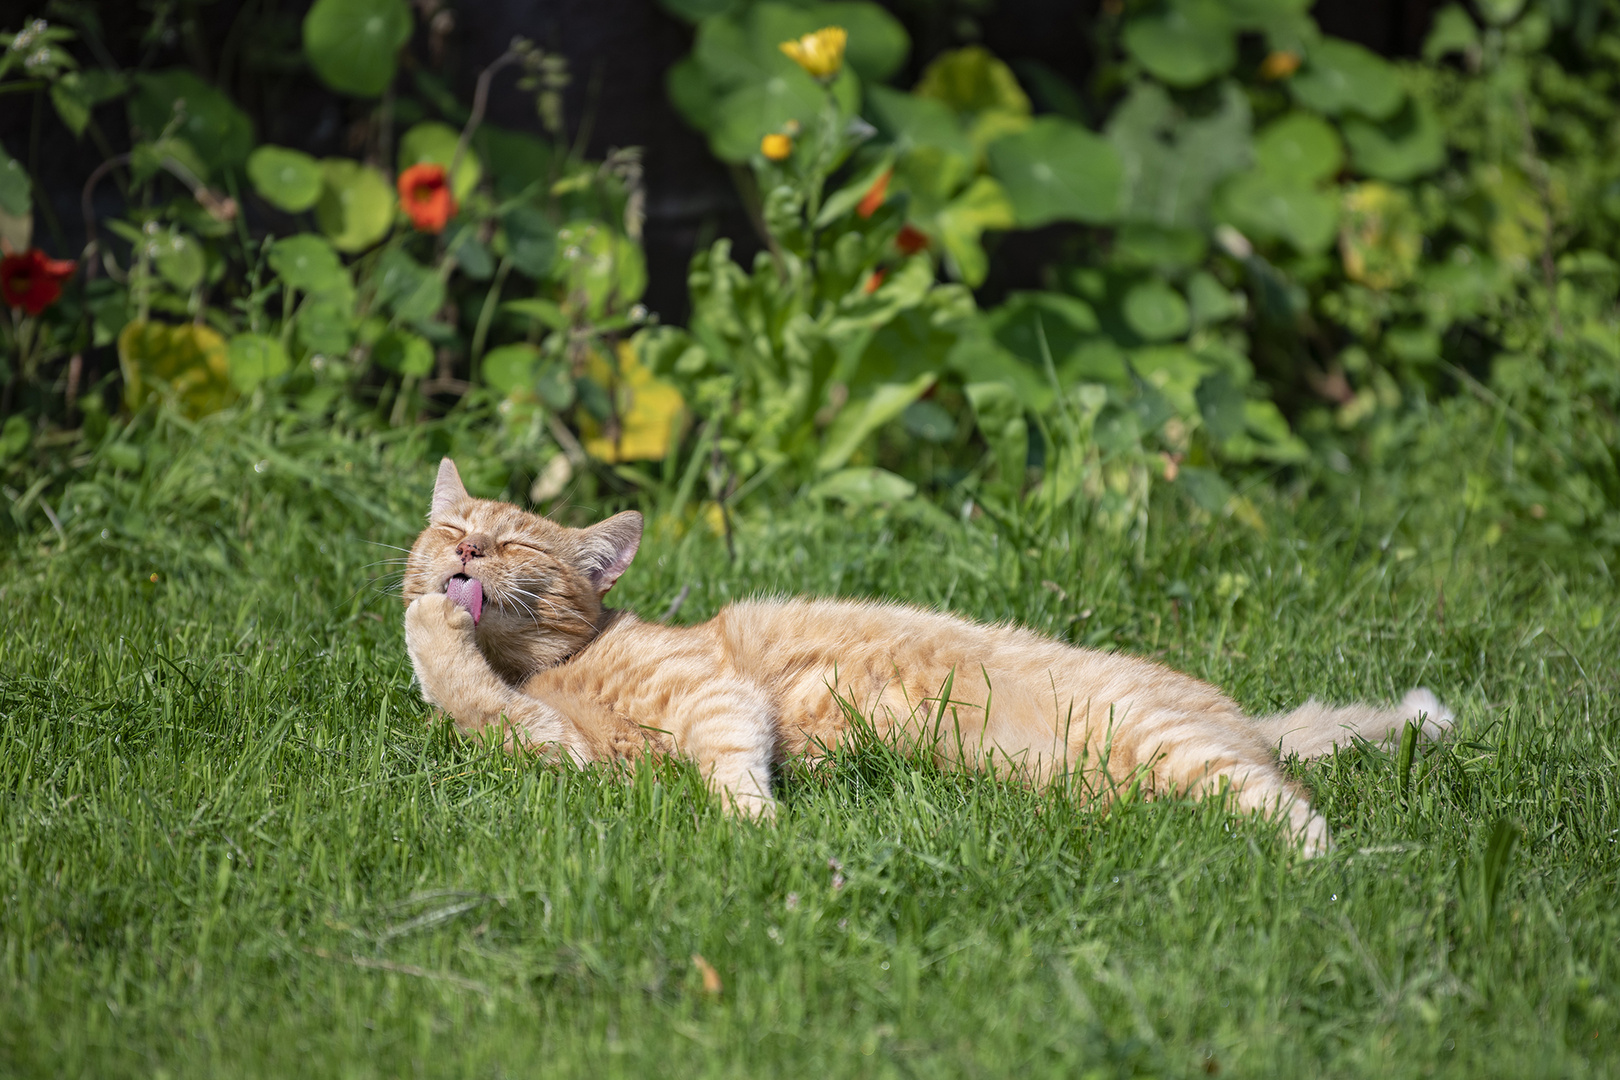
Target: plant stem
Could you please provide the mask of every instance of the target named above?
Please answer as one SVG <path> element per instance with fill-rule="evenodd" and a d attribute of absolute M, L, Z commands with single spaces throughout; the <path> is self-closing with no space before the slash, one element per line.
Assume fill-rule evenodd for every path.
<path fill-rule="evenodd" d="M 502 260 L 497 269 L 491 286 L 487 293 L 478 318 L 471 344 L 469 356 L 469 382 L 477 383 L 478 379 L 478 366 L 483 354 L 487 333 L 499 300 L 500 293 L 512 264 L 510 256 L 505 256 Z"/>

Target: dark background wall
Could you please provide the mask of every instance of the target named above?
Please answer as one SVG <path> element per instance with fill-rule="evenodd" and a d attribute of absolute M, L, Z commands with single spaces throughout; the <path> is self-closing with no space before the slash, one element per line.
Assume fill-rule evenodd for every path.
<path fill-rule="evenodd" d="M 568 130 L 592 158 L 623 145 L 644 147 L 649 202 L 645 239 L 650 273 L 648 305 L 675 322 L 685 317 L 685 268 L 695 246 L 716 235 L 732 236 L 744 258 L 758 247 L 726 169 L 710 157 L 704 140 L 680 119 L 665 97 L 664 72 L 691 47 L 692 29 L 647 0 L 413 0 L 427 25 L 439 11 L 437 33 L 423 26 L 411 46 L 412 61 L 440 71 L 464 102 L 470 99 L 476 72 L 519 34 L 569 58 L 575 78 L 565 98 Z M 61 22 L 73 10 L 99 24 L 102 50 L 77 49 L 83 61 L 158 68 L 186 62 L 221 83 L 254 118 L 261 140 L 299 147 L 317 154 L 358 153 L 356 134 L 369 106 L 330 94 L 297 62 L 298 27 L 309 0 L 227 0 L 174 4 L 155 35 L 145 35 L 155 6 L 128 0 L 103 0 L 63 6 L 0 0 L 0 28 L 12 30 L 39 15 Z M 947 48 L 980 41 L 1032 82 L 1037 67 L 1081 85 L 1090 71 L 1093 48 L 1086 31 L 1098 14 L 1097 0 L 884 0 L 911 32 L 914 46 L 908 69 L 897 82 L 908 84 L 932 56 Z M 76 142 L 56 124 L 42 95 L 0 95 L 0 139 L 11 154 L 31 163 L 48 195 L 35 236 L 57 255 L 73 254 L 84 241 L 78 208 L 79 188 L 103 155 L 91 137 Z M 1312 10 L 1323 29 L 1391 56 L 1414 55 L 1419 47 L 1439 0 L 1324 0 Z M 540 131 L 531 96 L 514 91 L 510 74 L 498 79 L 489 117 L 504 126 Z M 125 146 L 121 109 L 112 105 L 96 113 L 110 145 Z M 44 110 L 43 136 L 35 143 L 30 136 L 38 110 Z M 103 184 L 101 200 L 116 199 L 116 190 Z M 1033 265 L 1037 260 L 1006 259 L 1007 263 Z"/>

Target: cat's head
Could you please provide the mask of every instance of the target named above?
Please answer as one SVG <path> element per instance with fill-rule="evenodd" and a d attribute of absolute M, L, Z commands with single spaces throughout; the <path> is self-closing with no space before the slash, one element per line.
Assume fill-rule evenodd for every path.
<path fill-rule="evenodd" d="M 634 511 L 623 512 L 586 529 L 569 528 L 506 503 L 469 497 L 452 460 L 443 459 L 432 496 L 428 527 L 418 537 L 407 558 L 402 593 L 406 604 L 427 593 L 446 593 L 474 614 L 479 646 L 497 672 L 515 683 L 576 653 L 598 633 L 603 621 L 602 598 L 629 565 L 642 536 L 642 516 Z"/>

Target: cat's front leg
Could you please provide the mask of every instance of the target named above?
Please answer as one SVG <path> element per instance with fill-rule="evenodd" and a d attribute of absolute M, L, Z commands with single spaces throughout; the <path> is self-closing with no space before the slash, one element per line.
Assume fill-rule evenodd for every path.
<path fill-rule="evenodd" d="M 710 789 L 719 795 L 727 812 L 756 819 L 774 818 L 777 805 L 769 790 L 769 771 L 775 747 L 775 728 L 770 700 L 756 686 L 739 679 L 716 679 L 684 697 L 675 708 L 672 733 L 679 751 L 696 762 Z"/>
<path fill-rule="evenodd" d="M 447 713 L 462 730 L 472 735 L 491 727 L 502 732 L 512 744 L 548 744 L 563 750 L 578 763 L 589 759 L 588 750 L 572 724 L 559 711 L 512 688 L 494 672 L 478 647 L 472 614 L 442 592 L 421 595 L 406 608 L 406 645 L 425 700 Z"/>

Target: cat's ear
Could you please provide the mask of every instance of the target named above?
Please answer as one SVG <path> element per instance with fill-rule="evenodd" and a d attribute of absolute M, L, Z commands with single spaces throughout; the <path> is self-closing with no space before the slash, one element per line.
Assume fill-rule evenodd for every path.
<path fill-rule="evenodd" d="M 639 546 L 643 530 L 643 518 L 637 511 L 625 511 L 583 531 L 582 567 L 599 593 L 606 593 L 630 564 Z"/>
<path fill-rule="evenodd" d="M 430 520 L 437 520 L 468 497 L 454 462 L 450 458 L 446 457 L 442 459 L 434 489 L 430 510 Z"/>

